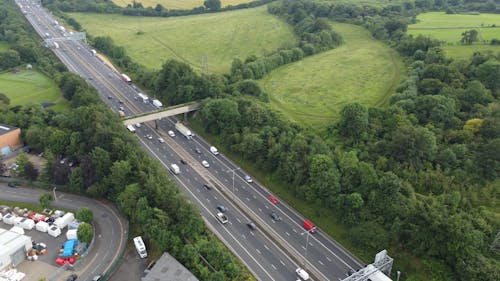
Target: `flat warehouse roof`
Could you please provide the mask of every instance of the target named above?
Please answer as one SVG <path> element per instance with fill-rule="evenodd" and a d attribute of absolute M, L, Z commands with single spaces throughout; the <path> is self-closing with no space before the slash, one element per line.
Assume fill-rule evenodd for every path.
<path fill-rule="evenodd" d="M 31 245 L 31 239 L 29 236 L 18 234 L 18 233 L 7 230 L 0 228 L 0 253 L 4 253 L 11 254 L 11 252 L 16 250 L 20 247 L 25 245 L 29 242 Z"/>
<path fill-rule="evenodd" d="M 10 132 L 15 130 L 16 129 L 18 128 L 16 127 L 15 127 L 3 124 L 0 124 L 0 135 L 2 135 Z"/>

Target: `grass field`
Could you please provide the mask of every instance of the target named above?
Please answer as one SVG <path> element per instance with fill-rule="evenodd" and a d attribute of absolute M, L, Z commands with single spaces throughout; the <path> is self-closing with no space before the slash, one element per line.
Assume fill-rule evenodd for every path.
<path fill-rule="evenodd" d="M 495 52 L 500 52 L 500 46 L 496 46 L 488 45 L 489 41 L 494 38 L 500 39 L 500 14 L 484 14 L 476 15 L 454 14 L 447 14 L 443 12 L 432 12 L 417 15 L 418 24 L 408 25 L 408 34 L 416 35 L 421 34 L 428 35 L 445 42 L 443 46 L 448 56 L 455 58 L 467 58 L 475 51 L 482 51 L 491 50 Z M 460 44 L 461 35 L 465 30 L 476 29 L 479 33 L 479 39 L 483 42 L 479 42 L 471 46 L 465 46 Z"/>
<path fill-rule="evenodd" d="M 89 32 L 94 35 L 106 35 L 112 37 L 117 44 L 125 47 L 128 53 L 135 61 L 152 68 L 160 68 L 164 61 L 170 58 L 186 62 L 196 69 L 201 69 L 203 56 L 206 56 L 208 64 L 208 71 L 219 73 L 228 72 L 232 61 L 236 56 L 243 59 L 252 54 L 260 55 L 264 52 L 273 50 L 281 46 L 294 44 L 295 38 L 291 29 L 286 23 L 267 13 L 266 6 L 257 8 L 217 13 L 181 17 L 163 18 L 146 18 L 128 17 L 116 15 L 90 14 L 70 14 Z M 144 33 L 139 36 L 137 33 L 139 25 Z"/>
<path fill-rule="evenodd" d="M 158 4 L 160 4 L 164 7 L 170 9 L 191 9 L 196 7 L 203 6 L 204 0 L 139 0 L 135 2 L 140 2 L 145 7 L 154 7 Z M 238 4 L 251 2 L 253 0 L 221 0 L 221 6 L 223 7 L 231 5 L 236 5 Z M 133 2 L 132 0 L 112 0 L 117 5 L 125 7 Z"/>
<path fill-rule="evenodd" d="M 334 121 L 337 117 L 342 106 L 351 102 L 358 102 L 367 106 L 384 105 L 390 95 L 398 84 L 404 71 L 404 66 L 400 58 L 395 51 L 382 43 L 372 38 L 369 31 L 359 26 L 339 23 L 334 23 L 333 28 L 343 36 L 344 44 L 339 48 L 306 58 L 301 61 L 281 67 L 260 81 L 261 84 L 270 97 L 272 105 L 298 123 L 320 130 Z"/>
<path fill-rule="evenodd" d="M 29 71 L 22 70 L 21 73 L 16 74 L 9 72 L 0 73 L 0 84 L 2 93 L 6 94 L 10 101 L 11 106 L 16 105 L 39 104 L 43 102 L 56 103 L 52 108 L 55 110 L 67 110 L 68 106 L 69 106 L 67 102 L 62 96 L 56 84 L 49 78 L 39 72 L 33 70 Z"/>

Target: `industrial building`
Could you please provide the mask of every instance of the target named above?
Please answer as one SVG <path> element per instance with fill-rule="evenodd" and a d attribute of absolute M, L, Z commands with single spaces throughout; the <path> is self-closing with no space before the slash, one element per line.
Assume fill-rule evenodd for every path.
<path fill-rule="evenodd" d="M 22 262 L 26 259 L 26 254 L 28 250 L 32 248 L 32 242 L 31 237 L 1 228 L 0 229 L 0 271 L 4 270 L 10 266 L 15 266 Z"/>
<path fill-rule="evenodd" d="M 2 124 L 0 124 L 0 158 L 3 158 L 11 152 L 22 146 L 23 142 L 21 138 L 21 130 L 22 129 Z"/>
<path fill-rule="evenodd" d="M 145 277 L 142 278 L 141 281 L 156 281 L 160 280 L 181 281 L 198 281 L 198 279 L 188 270 L 174 258 L 167 253 L 164 253 Z"/>

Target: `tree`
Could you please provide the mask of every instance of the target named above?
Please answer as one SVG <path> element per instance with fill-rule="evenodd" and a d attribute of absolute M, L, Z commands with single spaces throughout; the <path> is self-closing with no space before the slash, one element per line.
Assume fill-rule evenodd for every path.
<path fill-rule="evenodd" d="M 3 102 L 4 105 L 8 105 L 10 104 L 10 100 L 7 96 L 6 94 L 2 93 L 0 93 L 0 106 Z"/>
<path fill-rule="evenodd" d="M 86 207 L 83 207 L 78 210 L 75 215 L 76 219 L 82 222 L 88 223 L 90 224 L 93 220 L 93 213 L 90 209 Z"/>
<path fill-rule="evenodd" d="M 0 53 L 0 69 L 8 69 L 19 65 L 21 62 L 20 56 L 18 52 L 14 50 L 7 50 L 7 51 Z"/>
<path fill-rule="evenodd" d="M 92 226 L 90 224 L 86 223 L 83 223 L 79 225 L 77 232 L 78 240 L 85 243 L 90 244 L 91 240 L 92 241 L 94 234 L 94 230 Z"/>
<path fill-rule="evenodd" d="M 46 209 L 50 208 L 51 203 L 54 201 L 53 195 L 49 193 L 45 193 L 40 196 L 39 201 L 41 206 Z"/>
<path fill-rule="evenodd" d="M 215 11 L 220 9 L 221 8 L 221 4 L 220 0 L 207 0 L 204 2 L 204 6 L 208 9 L 212 11 Z"/>
<path fill-rule="evenodd" d="M 338 124 L 338 130 L 340 134 L 345 137 L 352 138 L 356 138 L 360 136 L 367 128 L 368 124 L 368 110 L 362 105 L 358 103 L 352 103 L 347 105 L 342 109 L 339 123 Z"/>
<path fill-rule="evenodd" d="M 33 163 L 29 162 L 25 165 L 24 169 L 24 173 L 26 178 L 31 181 L 35 181 L 38 177 L 39 173 L 38 169 L 35 167 Z"/>
<path fill-rule="evenodd" d="M 478 31 L 474 29 L 473 29 L 465 31 L 461 34 L 462 36 L 461 40 L 459 41 L 463 44 L 467 45 L 471 45 L 478 40 Z"/>
<path fill-rule="evenodd" d="M 28 157 L 25 152 L 21 152 L 18 156 L 16 160 L 16 163 L 18 166 L 16 170 L 18 176 L 24 178 L 26 178 L 26 167 L 30 162 Z"/>

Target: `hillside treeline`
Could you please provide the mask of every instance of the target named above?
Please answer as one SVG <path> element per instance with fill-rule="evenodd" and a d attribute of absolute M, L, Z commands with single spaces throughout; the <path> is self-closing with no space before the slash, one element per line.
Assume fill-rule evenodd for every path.
<path fill-rule="evenodd" d="M 47 163 L 40 173 L 39 179 L 51 184 L 58 184 L 60 189 L 89 195 L 101 199 L 111 200 L 127 215 L 132 225 L 132 232 L 143 235 L 149 245 L 160 252 L 167 251 L 174 256 L 201 280 L 252 280 L 250 276 L 238 261 L 233 258 L 229 252 L 207 229 L 198 211 L 179 191 L 178 187 L 170 180 L 164 168 L 141 148 L 135 137 L 126 131 L 116 114 L 103 104 L 96 91 L 81 78 L 69 72 L 65 68 L 50 51 L 42 47 L 35 33 L 19 12 L 13 1 L 7 1 L 0 8 L 0 38 L 10 44 L 10 51 L 19 53 L 20 63 L 32 63 L 34 67 L 50 75 L 57 83 L 63 95 L 70 103 L 70 110 L 66 112 L 56 112 L 50 109 L 42 109 L 40 105 L 15 106 L 9 107 L 8 100 L 0 99 L 0 123 L 20 127 L 22 131 L 22 138 L 36 151 L 44 151 L 44 157 Z M 34 174 L 30 171 L 19 171 L 21 176 L 29 177 Z M 67 162 L 73 162 L 75 166 L 69 167 Z M 34 165 L 25 165 L 32 169 Z"/>

